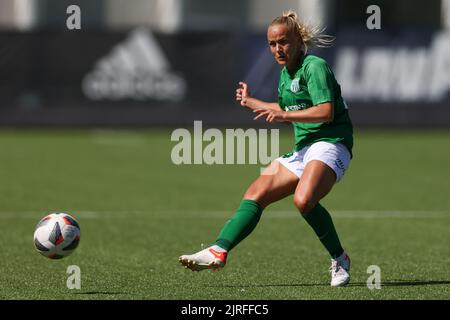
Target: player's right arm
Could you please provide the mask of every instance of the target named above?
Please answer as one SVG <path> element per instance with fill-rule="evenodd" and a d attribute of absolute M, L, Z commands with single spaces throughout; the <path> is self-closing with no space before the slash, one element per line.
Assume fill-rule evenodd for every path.
<path fill-rule="evenodd" d="M 241 106 L 244 106 L 254 110 L 258 109 L 259 110 L 263 109 L 264 110 L 283 111 L 279 104 L 275 103 L 265 102 L 252 97 L 251 96 L 249 91 L 248 86 L 245 82 L 239 82 L 239 86 L 236 90 L 236 100 L 240 102 Z"/>

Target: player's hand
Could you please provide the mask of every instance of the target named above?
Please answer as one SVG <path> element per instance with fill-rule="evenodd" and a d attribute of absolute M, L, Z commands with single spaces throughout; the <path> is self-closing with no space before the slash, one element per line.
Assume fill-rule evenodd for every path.
<path fill-rule="evenodd" d="M 236 90 L 236 101 L 239 101 L 241 105 L 242 106 L 246 106 L 247 99 L 250 97 L 250 91 L 249 91 L 247 83 L 243 82 L 239 82 L 239 86 Z"/>
<path fill-rule="evenodd" d="M 281 122 L 285 121 L 285 116 L 286 112 L 284 111 L 279 111 L 263 109 L 256 109 L 252 112 L 258 113 L 258 115 L 253 119 L 256 120 L 265 117 L 267 122 L 271 123 L 275 121 L 277 122 Z"/>

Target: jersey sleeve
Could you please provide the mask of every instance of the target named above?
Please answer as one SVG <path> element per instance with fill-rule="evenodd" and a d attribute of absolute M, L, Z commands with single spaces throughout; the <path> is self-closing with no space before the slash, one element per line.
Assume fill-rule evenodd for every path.
<path fill-rule="evenodd" d="M 333 86 L 333 75 L 331 70 L 327 63 L 323 60 L 310 62 L 305 71 L 306 80 L 308 89 L 311 99 L 313 105 L 316 105 L 327 102 L 332 102 L 335 100 Z"/>
<path fill-rule="evenodd" d="M 278 103 L 280 107 L 284 110 L 284 106 L 285 106 L 283 102 L 282 95 L 283 90 L 284 86 L 284 82 L 281 76 L 280 78 L 278 88 Z"/>

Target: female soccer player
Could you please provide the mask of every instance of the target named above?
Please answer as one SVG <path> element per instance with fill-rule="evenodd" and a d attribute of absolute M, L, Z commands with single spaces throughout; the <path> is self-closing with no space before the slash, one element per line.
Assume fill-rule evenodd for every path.
<path fill-rule="evenodd" d="M 284 66 L 281 71 L 278 89 L 278 103 L 263 102 L 251 96 L 247 84 L 240 81 L 236 94 L 236 100 L 256 113 L 255 119 L 265 118 L 267 122 L 282 121 L 292 122 L 294 128 L 295 150 L 275 160 L 248 188 L 237 211 L 225 224 L 213 245 L 192 255 L 183 255 L 178 259 L 183 266 L 195 271 L 225 267 L 228 252 L 253 231 L 261 216 L 263 209 L 272 203 L 293 194 L 294 203 L 306 221 L 313 229 L 321 242 L 331 256 L 331 286 L 345 286 L 350 280 L 350 259 L 342 247 L 331 217 L 327 210 L 318 202 L 330 192 L 335 183 L 341 179 L 349 165 L 353 143 L 353 130 L 346 105 L 341 95 L 340 87 L 326 61 L 316 56 L 307 54 L 307 49 L 311 47 L 325 47 L 331 44 L 333 38 L 321 34 L 299 22 L 295 11 L 290 11 L 273 20 L 268 28 L 267 35 L 269 47 L 277 63 Z"/>

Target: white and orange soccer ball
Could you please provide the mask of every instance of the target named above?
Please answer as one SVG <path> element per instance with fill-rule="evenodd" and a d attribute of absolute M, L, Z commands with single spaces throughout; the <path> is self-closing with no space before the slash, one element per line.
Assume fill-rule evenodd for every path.
<path fill-rule="evenodd" d="M 69 255 L 76 249 L 80 241 L 80 226 L 74 217 L 66 213 L 53 213 L 46 216 L 40 220 L 35 229 L 34 236 L 34 245 L 38 252 L 51 259 L 60 259 Z"/>

